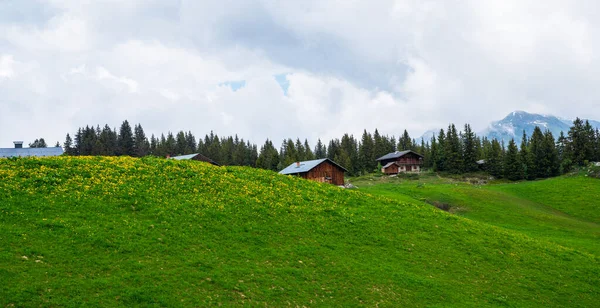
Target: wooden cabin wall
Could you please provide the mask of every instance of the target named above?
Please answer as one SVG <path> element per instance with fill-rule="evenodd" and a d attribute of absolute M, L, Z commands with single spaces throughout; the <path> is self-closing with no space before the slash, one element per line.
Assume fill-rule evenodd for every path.
<path fill-rule="evenodd" d="M 331 179 L 330 183 L 336 185 L 344 185 L 344 171 L 327 161 L 325 161 L 308 172 L 306 176 L 307 179 L 313 180 L 321 182 L 328 182 L 324 179 L 329 176 Z"/>

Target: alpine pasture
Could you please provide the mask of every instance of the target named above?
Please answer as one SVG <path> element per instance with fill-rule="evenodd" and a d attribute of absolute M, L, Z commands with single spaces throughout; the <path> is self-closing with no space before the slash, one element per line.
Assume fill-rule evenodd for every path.
<path fill-rule="evenodd" d="M 535 183 L 466 188 L 456 194 L 450 184 L 432 183 L 419 186 L 418 182 L 359 185 L 359 190 L 349 190 L 247 167 L 216 167 L 205 163 L 148 158 L 56 157 L 56 158 L 0 159 L 0 306 L 204 306 L 208 305 L 305 306 L 554 306 L 583 307 L 596 305 L 600 297 L 600 271 L 597 246 L 598 222 L 596 212 L 583 203 L 597 199 L 574 199 L 573 206 L 545 193 L 529 194 L 526 190 L 535 188 Z M 487 211 L 485 202 L 497 197 L 507 198 L 491 204 L 498 207 L 514 198 L 525 199 L 527 211 L 560 214 L 572 220 L 544 219 L 539 229 L 522 221 L 512 222 L 508 214 L 517 216 L 515 206 Z M 453 213 L 442 211 L 428 204 L 435 197 L 445 197 L 466 210 Z M 468 189 L 485 190 L 485 196 L 470 203 Z M 535 221 L 537 213 L 521 219 Z M 548 181 L 568 181 L 573 179 L 559 178 Z"/>

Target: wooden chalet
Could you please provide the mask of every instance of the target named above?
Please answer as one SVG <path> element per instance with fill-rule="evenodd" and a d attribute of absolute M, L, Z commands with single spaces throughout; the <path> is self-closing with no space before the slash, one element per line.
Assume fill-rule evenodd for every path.
<path fill-rule="evenodd" d="M 386 154 L 376 160 L 382 165 L 382 172 L 385 174 L 412 173 L 418 173 L 422 170 L 423 160 L 424 156 L 411 150 L 405 151 L 398 151 Z"/>
<path fill-rule="evenodd" d="M 169 157 L 169 159 L 182 160 L 191 160 L 207 162 L 211 164 L 216 166 L 220 166 L 218 163 L 207 157 L 203 155 L 198 153 L 194 153 L 194 154 L 183 155 L 179 156 Z"/>
<path fill-rule="evenodd" d="M 292 175 L 299 176 L 305 179 L 332 184 L 339 186 L 344 185 L 344 174 L 347 170 L 333 161 L 327 158 L 315 160 L 298 162 L 293 163 L 278 173 L 286 175 Z"/>

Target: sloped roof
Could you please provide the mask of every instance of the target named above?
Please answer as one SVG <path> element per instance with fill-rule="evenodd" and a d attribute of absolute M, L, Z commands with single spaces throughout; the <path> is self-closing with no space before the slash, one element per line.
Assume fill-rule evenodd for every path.
<path fill-rule="evenodd" d="M 170 157 L 170 159 L 181 160 L 190 160 L 195 158 L 198 157 L 199 159 L 200 160 L 211 163 L 211 164 L 219 166 L 220 165 L 211 159 L 199 153 L 194 153 L 192 154 L 182 155 L 178 156 Z"/>
<path fill-rule="evenodd" d="M 0 158 L 17 157 L 37 157 L 58 156 L 64 153 L 62 147 L 49 147 L 47 148 L 0 148 Z"/>
<path fill-rule="evenodd" d="M 290 165 L 279 172 L 281 174 L 292 174 L 303 173 L 308 172 L 317 166 L 326 161 L 328 161 L 342 169 L 347 172 L 347 170 L 343 167 L 328 158 L 323 158 L 325 159 L 320 159 L 300 162 L 299 167 L 297 162 L 295 162 Z"/>
<path fill-rule="evenodd" d="M 392 165 L 396 164 L 396 162 L 390 162 L 388 163 L 381 168 L 385 168 L 383 169 L 390 167 Z"/>
<path fill-rule="evenodd" d="M 407 150 L 405 151 L 398 151 L 390 153 L 387 154 L 377 159 L 376 161 L 391 159 L 395 159 L 403 156 L 411 152 L 421 157 L 425 157 L 424 156 L 418 153 L 411 150 Z"/>
<path fill-rule="evenodd" d="M 191 159 L 197 155 L 199 154 L 197 153 L 195 153 L 193 154 L 182 155 L 178 156 L 170 157 L 170 159 L 181 160 L 187 160 Z"/>

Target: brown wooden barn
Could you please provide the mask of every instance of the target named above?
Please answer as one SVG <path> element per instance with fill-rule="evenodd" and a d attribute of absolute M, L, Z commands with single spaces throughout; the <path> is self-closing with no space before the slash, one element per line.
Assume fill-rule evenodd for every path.
<path fill-rule="evenodd" d="M 344 185 L 344 174 L 347 170 L 328 158 L 315 160 L 298 162 L 293 163 L 278 173 L 282 174 L 299 176 L 306 179 L 321 182 L 328 183 L 340 186 Z"/>
<path fill-rule="evenodd" d="M 398 151 L 386 154 L 376 160 L 382 165 L 382 172 L 386 174 L 395 174 L 408 172 L 411 173 L 418 173 L 421 171 L 423 163 L 423 155 L 410 150 L 406 151 Z"/>
<path fill-rule="evenodd" d="M 198 153 L 194 153 L 194 154 L 183 155 L 179 156 L 170 157 L 170 159 L 181 160 L 193 160 L 207 162 L 211 164 L 216 166 L 220 166 L 218 163 L 207 157 L 203 155 Z"/>

